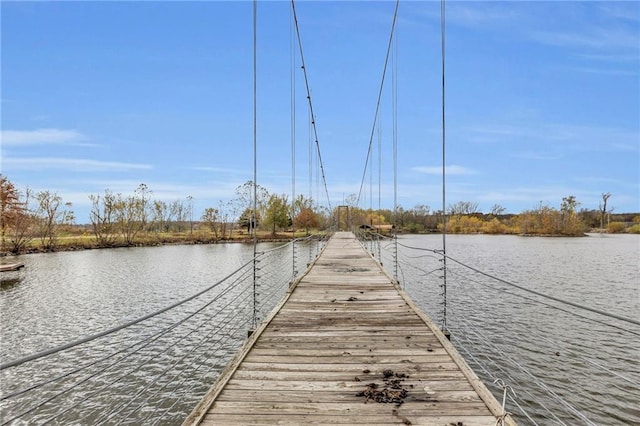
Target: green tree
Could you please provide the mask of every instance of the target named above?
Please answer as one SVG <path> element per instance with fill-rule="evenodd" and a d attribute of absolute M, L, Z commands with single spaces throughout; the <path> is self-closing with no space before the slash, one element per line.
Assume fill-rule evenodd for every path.
<path fill-rule="evenodd" d="M 242 213 L 239 218 L 238 222 L 240 227 L 242 228 L 246 227 L 248 233 L 252 233 L 259 225 L 261 220 L 261 216 L 259 212 L 255 213 L 255 216 L 252 208 L 246 208 Z"/>
<path fill-rule="evenodd" d="M 575 196 L 572 195 L 567 197 L 563 197 L 561 205 L 561 226 L 560 233 L 564 235 L 569 235 L 576 236 L 584 234 L 584 225 L 577 214 L 577 207 L 581 204 L 577 201 Z"/>
<path fill-rule="evenodd" d="M 278 195 L 274 194 L 269 197 L 266 206 L 264 221 L 264 225 L 270 227 L 272 235 L 275 236 L 277 228 L 283 228 L 288 226 L 292 223 L 289 214 L 289 207 L 287 197 L 286 195 Z"/>

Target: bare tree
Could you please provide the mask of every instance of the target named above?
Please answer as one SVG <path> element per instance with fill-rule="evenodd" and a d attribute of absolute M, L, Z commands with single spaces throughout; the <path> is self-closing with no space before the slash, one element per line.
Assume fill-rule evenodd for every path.
<path fill-rule="evenodd" d="M 116 197 L 115 207 L 118 229 L 121 233 L 126 243 L 129 245 L 133 244 L 137 234 L 143 230 L 145 222 L 145 203 L 136 191 L 134 195 L 124 198 L 118 193 Z"/>
<path fill-rule="evenodd" d="M 610 197 L 611 197 L 611 193 L 607 192 L 602 194 L 602 201 L 599 205 L 600 217 L 600 228 L 604 230 L 604 220 L 607 213 L 607 202 Z"/>
<path fill-rule="evenodd" d="M 32 196 L 32 192 L 28 187 L 23 193 L 18 191 L 18 198 L 16 203 L 11 210 L 8 218 L 10 225 L 10 232 L 9 237 L 10 249 L 12 253 L 21 253 L 25 248 L 33 239 L 35 231 L 36 225 L 33 213 L 31 208 Z"/>
<path fill-rule="evenodd" d="M 170 213 L 173 218 L 178 232 L 181 232 L 184 228 L 184 226 L 187 221 L 189 217 L 189 213 L 188 209 L 184 204 L 182 200 L 175 200 L 169 205 Z"/>
<path fill-rule="evenodd" d="M 218 240 L 219 224 L 219 211 L 214 208 L 206 208 L 202 214 L 201 219 L 203 222 L 210 230 L 214 235 L 214 239 Z"/>
<path fill-rule="evenodd" d="M 35 216 L 38 224 L 38 228 L 42 248 L 46 250 L 54 250 L 57 244 L 58 232 L 59 225 L 70 224 L 73 222 L 73 213 L 70 208 L 72 203 L 63 203 L 62 198 L 57 193 L 46 190 L 36 193 L 37 208 Z"/>
<path fill-rule="evenodd" d="M 499 204 L 494 204 L 491 209 L 490 215 L 497 216 L 504 214 L 504 213 L 506 210 L 504 207 Z"/>
<path fill-rule="evenodd" d="M 169 207 L 164 201 L 160 200 L 154 200 L 152 203 L 152 211 L 151 215 L 154 227 L 157 231 L 164 232 L 168 232 L 172 220 L 172 216 L 171 211 Z"/>
<path fill-rule="evenodd" d="M 449 206 L 449 214 L 454 215 L 468 215 L 474 213 L 478 211 L 478 203 L 469 201 L 461 201 Z"/>
<path fill-rule="evenodd" d="M 190 236 L 194 235 L 193 234 L 193 196 L 189 195 L 186 197 L 188 202 L 188 207 L 187 205 L 188 211 L 187 216 L 189 217 L 190 229 Z"/>
<path fill-rule="evenodd" d="M 269 195 L 268 191 L 263 187 L 250 180 L 236 188 L 236 193 L 237 197 L 234 201 L 236 204 L 236 212 L 242 212 L 238 220 L 240 224 L 246 225 L 249 233 L 255 230 L 262 217 L 265 217 L 265 210 Z M 251 214 L 251 217 L 247 217 L 246 214 Z M 254 198 L 254 191 L 255 193 L 255 201 Z"/>
<path fill-rule="evenodd" d="M 232 211 L 232 202 L 223 202 L 221 199 L 218 204 L 218 211 L 220 224 L 220 228 L 221 238 L 225 239 L 227 230 L 230 220 L 229 214 L 231 208 Z M 233 229 L 233 222 L 231 222 L 231 229 L 229 229 L 229 236 L 231 236 Z"/>
<path fill-rule="evenodd" d="M 89 197 L 92 203 L 90 214 L 90 219 L 97 242 L 101 245 L 113 245 L 117 239 L 117 216 L 118 200 L 115 194 L 107 189 L 102 197 L 99 195 L 90 195 Z"/>
<path fill-rule="evenodd" d="M 4 176 L 0 174 L 0 218 L 1 240 L 1 246 L 0 250 L 4 252 L 5 248 L 5 242 L 6 232 L 11 223 L 11 219 L 15 216 L 16 210 L 19 206 L 20 197 L 19 192 L 15 185 Z"/>
<path fill-rule="evenodd" d="M 141 227 L 143 232 L 147 232 L 149 227 L 149 221 L 153 220 L 151 212 L 153 206 L 152 203 L 151 197 L 153 193 L 148 187 L 145 183 L 141 183 L 135 191 L 135 195 L 138 201 L 138 206 L 140 217 L 141 223 Z"/>

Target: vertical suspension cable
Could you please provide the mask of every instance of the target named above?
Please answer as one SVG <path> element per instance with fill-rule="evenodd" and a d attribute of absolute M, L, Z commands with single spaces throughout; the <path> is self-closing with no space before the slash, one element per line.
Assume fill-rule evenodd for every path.
<path fill-rule="evenodd" d="M 291 0 L 291 4 L 297 38 L 303 73 L 307 96 L 308 104 L 310 109 L 312 121 L 311 119 L 319 167 L 318 169 L 321 174 L 329 211 L 332 211 L 331 199 L 329 195 L 324 167 L 321 154 L 315 115 L 311 96 L 311 92 L 303 51 L 297 16 L 295 6 L 295 1 Z"/>
<path fill-rule="evenodd" d="M 395 46 L 392 57 L 392 134 L 393 156 L 393 184 L 394 188 L 393 209 L 394 247 L 394 279 L 398 282 L 398 254 L 397 231 L 397 189 L 398 185 L 397 178 L 397 164 L 398 160 L 397 151 L 397 78 L 398 56 L 398 38 L 396 34 L 395 41 Z"/>
<path fill-rule="evenodd" d="M 315 182 L 316 200 L 320 200 L 320 188 L 321 178 L 320 173 L 321 169 L 320 158 L 317 152 L 317 150 L 314 154 L 315 164 Z"/>
<path fill-rule="evenodd" d="M 378 225 L 382 225 L 380 218 L 381 201 L 382 193 L 381 189 L 382 187 L 382 120 L 380 120 L 380 126 L 378 129 L 378 215 L 376 219 L 378 220 Z"/>
<path fill-rule="evenodd" d="M 447 223 L 446 212 L 446 128 L 445 105 L 445 33 L 445 0 L 441 0 L 441 54 L 442 100 L 442 230 L 443 272 L 443 306 L 442 329 L 446 336 L 447 332 L 447 267 L 446 244 L 446 227 Z"/>
<path fill-rule="evenodd" d="M 396 0 L 390 34 L 386 53 L 381 81 L 375 111 L 373 123 L 371 130 L 366 158 L 359 190 L 356 202 L 356 205 L 360 205 L 360 202 L 366 177 L 367 170 L 372 154 L 372 147 L 379 111 L 382 96 L 389 57 L 392 45 L 394 31 L 398 14 L 399 0 Z M 370 166 L 373 167 L 373 162 Z"/>
<path fill-rule="evenodd" d="M 313 153 L 312 130 L 312 124 L 311 109 L 309 106 L 308 111 L 308 144 L 309 154 L 308 163 L 309 161 L 308 170 L 308 181 L 309 189 L 308 187 L 309 195 L 309 199 L 313 199 L 313 188 L 312 184 L 313 180 Z"/>
<path fill-rule="evenodd" d="M 295 247 L 295 237 L 296 229 L 295 225 L 296 211 L 296 155 L 296 105 L 295 98 L 296 92 L 295 81 L 295 36 L 293 20 L 293 13 L 290 8 L 290 56 L 291 68 L 290 73 L 291 95 L 291 157 L 292 179 L 291 219 L 292 233 L 292 283 L 296 276 Z"/>
<path fill-rule="evenodd" d="M 380 225 L 382 225 L 380 216 L 381 204 L 381 168 L 382 162 L 381 157 L 382 135 L 382 117 L 379 122 L 378 133 L 378 142 L 377 146 L 378 150 L 378 172 L 377 170 L 378 178 L 378 199 L 377 212 L 375 217 L 378 227 L 376 231 L 378 233 L 382 232 Z M 381 238 L 382 237 L 378 236 L 377 240 L 378 260 L 382 265 L 381 248 Z M 381 108 L 381 117 L 382 115 L 382 106 Z"/>
<path fill-rule="evenodd" d="M 371 215 L 369 219 L 369 225 L 373 225 L 372 219 L 373 209 L 373 168 L 372 166 L 369 170 L 369 209 L 371 213 Z"/>
<path fill-rule="evenodd" d="M 253 203 L 252 222 L 251 227 L 253 231 L 253 321 L 253 327 L 255 328 L 257 324 L 257 258 L 257 231 L 256 227 L 257 223 L 257 0 L 253 0 L 253 5 L 253 156 Z"/>

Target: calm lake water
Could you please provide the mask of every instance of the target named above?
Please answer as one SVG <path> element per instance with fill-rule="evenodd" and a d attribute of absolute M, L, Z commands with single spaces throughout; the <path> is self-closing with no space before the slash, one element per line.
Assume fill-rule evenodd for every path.
<path fill-rule="evenodd" d="M 501 392 L 490 382 L 499 377 L 516 390 L 516 401 L 527 406 L 533 421 L 539 424 L 587 424 L 568 408 L 546 397 L 547 389 L 561 396 L 593 423 L 607 425 L 640 424 L 640 327 L 541 299 L 481 275 L 448 261 L 448 324 L 454 340 L 479 376 L 497 393 Z M 3 274 L 0 295 L 1 328 L 0 361 L 4 362 L 98 332 L 157 310 L 206 288 L 252 258 L 252 247 L 240 244 L 115 249 L 28 255 L 15 259 L 26 264 L 24 270 Z M 557 297 L 636 320 L 640 319 L 640 237 L 628 235 L 594 235 L 587 238 L 532 238 L 478 235 L 474 236 L 449 236 L 447 250 L 450 257 L 509 282 Z M 438 249 L 441 243 L 440 236 L 404 236 L 399 238 L 401 258 L 399 278 L 410 296 L 438 323 L 440 316 L 440 263 L 434 254 L 407 249 L 401 245 Z M 219 361 L 194 389 L 192 397 L 171 408 L 173 414 L 158 423 L 175 425 L 193 406 L 234 352 L 241 339 L 237 338 L 217 355 Z M 85 361 L 81 352 L 68 362 L 79 364 Z M 14 374 L 10 378 L 18 388 L 20 380 L 31 381 Z M 534 423 L 530 419 L 518 417 L 520 424 Z M 546 389 L 541 392 L 538 380 L 542 380 Z M 385 266 L 394 271 L 389 262 L 383 257 Z M 519 411 L 507 403 L 509 411 Z"/>
<path fill-rule="evenodd" d="M 497 396 L 503 394 L 492 382 L 498 378 L 514 388 L 519 403 L 524 405 L 537 424 L 588 424 L 619 425 L 640 424 L 640 327 L 535 296 L 465 268 L 449 259 L 447 266 L 447 322 L 454 342 L 476 372 Z M 447 236 L 447 254 L 452 258 L 508 282 L 558 298 L 635 320 L 640 322 L 640 237 L 631 235 L 594 235 L 584 238 L 551 238 L 504 236 Z M 402 246 L 440 249 L 442 236 L 407 236 L 399 238 L 401 266 L 398 275 L 411 297 L 436 321 L 440 321 L 442 308 L 440 260 L 432 253 L 406 249 Z M 571 407 L 548 396 L 552 391 L 586 417 L 576 415 Z M 516 413 L 521 410 L 509 402 L 506 409 Z M 520 424 L 534 423 L 529 418 L 517 417 Z"/>

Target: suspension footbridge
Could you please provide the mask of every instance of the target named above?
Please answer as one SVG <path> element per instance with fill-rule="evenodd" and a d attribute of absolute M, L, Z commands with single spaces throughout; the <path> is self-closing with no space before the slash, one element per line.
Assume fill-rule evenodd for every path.
<path fill-rule="evenodd" d="M 285 245 L 259 247 L 254 233 L 252 257 L 241 251 L 230 259 L 200 254 L 192 273 L 185 270 L 171 281 L 170 297 L 156 299 L 157 282 L 145 279 L 139 300 L 154 300 L 119 316 L 107 311 L 97 327 L 74 316 L 63 337 L 45 339 L 23 326 L 19 315 L 12 325 L 21 332 L 0 356 L 0 424 L 112 424 L 143 425 L 276 423 L 480 425 L 517 424 L 636 424 L 640 418 L 637 402 L 640 391 L 638 344 L 640 322 L 635 311 L 620 312 L 597 303 L 582 303 L 583 286 L 552 294 L 548 286 L 564 287 L 568 271 L 545 277 L 546 263 L 531 269 L 531 255 L 519 267 L 503 262 L 517 273 L 502 278 L 496 265 L 503 254 L 481 256 L 488 250 L 463 243 L 471 259 L 450 256 L 446 250 L 445 123 L 444 0 L 441 4 L 442 92 L 442 239 L 412 242 L 410 236 L 365 235 L 361 246 L 351 233 L 336 233 L 328 243 L 322 238 L 296 239 Z M 393 147 L 393 223 L 397 223 L 397 79 L 392 51 L 398 6 L 396 1 L 376 108 L 360 187 L 354 205 L 364 204 L 365 182 L 368 173 L 372 205 L 374 140 L 388 63 L 392 83 Z M 322 177 L 328 216 L 335 214 L 327 187 L 312 98 L 295 8 L 292 0 L 292 51 L 299 47 L 309 118 L 309 157 L 317 160 L 316 173 Z M 258 224 L 257 123 L 257 4 L 253 2 L 254 163 L 249 224 Z M 296 214 L 295 123 L 295 59 L 292 53 L 292 218 Z M 120 284 L 126 289 L 134 279 L 128 277 L 117 283 L 112 279 L 100 286 L 83 285 L 81 294 Z M 331 230 L 342 225 L 338 205 L 336 218 L 321 229 Z M 378 143 L 378 195 L 381 189 L 381 136 Z M 211 270 L 228 265 L 235 265 L 214 278 Z M 347 209 L 347 228 L 354 230 L 365 223 L 350 223 Z M 191 281 L 199 282 L 192 294 L 186 289 Z M 100 315 L 92 306 L 84 319 Z M 441 323 L 442 332 L 420 309 Z M 635 286 L 618 295 L 638 294 Z M 25 261 L 27 273 L 37 270 Z M 635 283 L 637 269 L 627 281 Z M 150 262 L 156 270 L 163 262 Z"/>
<path fill-rule="evenodd" d="M 503 418 L 503 409 L 437 327 L 424 315 L 363 248 L 351 232 L 337 232 L 331 239 L 311 269 L 299 280 L 285 300 L 251 337 L 215 385 L 186 420 L 185 425 L 210 424 L 441 424 L 494 425 Z"/>

